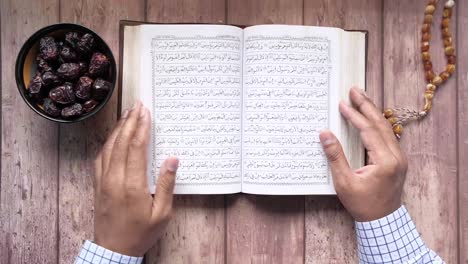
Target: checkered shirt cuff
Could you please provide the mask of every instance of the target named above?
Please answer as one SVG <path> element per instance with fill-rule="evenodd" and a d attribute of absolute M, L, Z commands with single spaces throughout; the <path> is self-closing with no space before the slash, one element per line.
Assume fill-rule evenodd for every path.
<path fill-rule="evenodd" d="M 102 247 L 87 240 L 84 244 L 80 252 L 79 256 L 76 257 L 75 264 L 141 264 L 143 260 L 143 257 L 135 257 L 123 255 L 109 250 Z"/>
<path fill-rule="evenodd" d="M 429 249 L 422 240 L 406 208 L 402 205 L 398 210 L 383 218 L 369 222 L 356 222 L 356 228 L 358 244 L 358 249 L 359 263 L 444 263 L 442 259 Z"/>

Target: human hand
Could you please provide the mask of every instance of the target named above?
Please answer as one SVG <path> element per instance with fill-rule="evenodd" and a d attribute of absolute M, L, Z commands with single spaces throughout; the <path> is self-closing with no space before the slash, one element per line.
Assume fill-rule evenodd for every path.
<path fill-rule="evenodd" d="M 360 135 L 369 157 L 368 165 L 354 171 L 350 168 L 340 143 L 331 131 L 324 131 L 320 133 L 320 139 L 329 162 L 337 195 L 344 206 L 354 219 L 361 222 L 375 220 L 390 214 L 401 206 L 401 195 L 407 169 L 407 160 L 401 149 L 390 124 L 362 90 L 352 87 L 350 94 L 351 103 L 359 110 L 354 109 L 342 101 L 339 105 L 339 109 L 344 118 L 360 131 Z"/>
<path fill-rule="evenodd" d="M 178 158 L 168 158 L 161 166 L 156 192 L 153 200 L 148 188 L 147 175 L 147 158 L 151 119 L 149 111 L 138 102 L 131 110 L 124 113 L 103 147 L 95 162 L 95 209 L 94 213 L 95 231 L 95 243 L 112 251 L 131 256 L 142 256 L 158 240 L 167 224 L 172 211 L 173 192 L 178 164 Z"/>

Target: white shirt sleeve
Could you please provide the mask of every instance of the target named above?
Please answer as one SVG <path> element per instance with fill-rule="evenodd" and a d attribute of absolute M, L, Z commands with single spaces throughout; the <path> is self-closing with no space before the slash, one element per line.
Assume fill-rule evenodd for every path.
<path fill-rule="evenodd" d="M 437 263 L 445 263 L 437 254 L 428 248 L 422 240 L 406 208 L 402 205 L 398 210 L 387 216 L 380 219 L 368 222 L 355 222 L 357 235 L 359 263 L 412 263 L 416 264 Z"/>
<path fill-rule="evenodd" d="M 75 258 L 75 264 L 141 264 L 143 260 L 143 257 L 136 257 L 124 255 L 111 251 L 100 246 L 92 242 L 87 240 L 84 244 L 81 250 L 79 255 Z"/>

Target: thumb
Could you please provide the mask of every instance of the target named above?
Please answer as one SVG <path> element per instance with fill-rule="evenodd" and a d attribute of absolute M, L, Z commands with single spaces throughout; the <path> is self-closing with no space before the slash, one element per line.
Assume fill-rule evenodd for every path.
<path fill-rule="evenodd" d="M 175 183 L 176 174 L 179 164 L 179 160 L 175 157 L 170 157 L 165 160 L 161 166 L 156 188 L 155 195 L 153 202 L 153 206 L 157 212 L 167 212 L 172 208 L 173 194 Z"/>
<path fill-rule="evenodd" d="M 342 147 L 340 143 L 334 134 L 330 130 L 325 130 L 320 133 L 319 137 L 330 166 L 331 168 L 332 176 L 335 184 L 341 184 L 346 176 L 351 174 L 352 172 L 344 153 Z"/>

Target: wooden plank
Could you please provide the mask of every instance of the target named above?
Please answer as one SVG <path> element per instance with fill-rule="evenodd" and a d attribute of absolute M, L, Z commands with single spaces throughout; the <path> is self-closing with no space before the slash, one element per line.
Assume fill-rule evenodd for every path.
<path fill-rule="evenodd" d="M 227 196 L 226 235 L 227 248 L 226 257 L 229 263 L 302 263 L 304 259 L 304 196 L 260 196 L 240 194 Z M 248 25 L 276 23 L 281 24 L 302 24 L 303 4 L 302 0 L 265 0 L 261 1 L 235 0 L 228 0 L 228 11 L 227 15 L 229 24 Z"/>
<path fill-rule="evenodd" d="M 117 107 L 118 87 L 116 87 L 111 99 L 103 110 L 94 117 L 79 124 L 66 124 L 60 126 L 60 158 L 59 169 L 60 173 L 59 186 L 59 232 L 60 240 L 59 263 L 70 263 L 77 253 L 84 239 L 93 239 L 93 207 L 94 203 L 93 180 L 94 174 L 93 161 L 101 146 L 112 129 L 117 117 Z M 61 0 L 60 6 L 61 22 L 69 22 L 81 24 L 93 30 L 105 40 L 111 48 L 117 62 L 119 57 L 119 19 L 144 20 L 144 0 L 135 1 L 131 0 L 105 0 L 101 1 L 83 0 Z"/>
<path fill-rule="evenodd" d="M 458 234 L 457 193 L 457 157 L 456 149 L 457 143 L 457 95 L 455 78 L 451 78 L 446 84 L 437 91 L 432 112 L 422 122 L 408 125 L 400 144 L 409 158 L 409 168 L 405 185 L 403 199 L 418 229 L 427 245 L 441 255 L 447 263 L 457 263 Z M 426 86 L 420 52 L 421 27 L 427 0 L 417 0 L 411 1 L 395 0 L 393 1 L 384 1 L 384 50 L 383 54 L 384 66 L 384 97 L 386 106 L 398 106 L 422 109 L 423 105 L 422 97 Z M 439 1 L 439 7 L 433 28 L 431 46 L 431 54 L 436 73 L 442 71 L 446 65 L 440 31 L 441 11 L 444 1 Z M 454 27 L 456 18 L 452 18 Z"/>
<path fill-rule="evenodd" d="M 15 80 L 15 67 L 16 57 L 23 43 L 36 31 L 42 27 L 58 21 L 57 0 L 28 1 L 22 0 L 6 0 L 1 2 L 0 13 L 2 29 L 1 33 L 1 56 L 2 66 L 1 70 L 2 96 L 1 105 L 2 121 L 1 128 L 2 132 L 0 214 L 0 263 L 56 263 L 57 257 L 57 202 L 58 148 L 57 143 L 58 125 L 46 120 L 29 109 L 18 92 Z"/>
<path fill-rule="evenodd" d="M 304 0 L 304 24 L 309 25 L 330 26 L 353 30 L 368 30 L 368 54 L 366 78 L 368 94 L 378 106 L 381 106 L 383 89 L 382 88 L 382 15 L 382 1 L 368 0 L 336 1 L 324 1 Z M 354 222 L 352 218 L 341 205 L 337 197 L 311 197 L 306 197 L 306 217 L 305 221 L 306 243 L 305 258 L 307 263 L 357 263 L 356 239 L 354 229 Z M 339 245 L 338 247 L 329 245 Z"/>
<path fill-rule="evenodd" d="M 468 50 L 462 47 L 468 47 L 468 35 L 465 33 L 468 32 L 468 1 L 458 1 L 456 6 L 458 17 L 457 51 L 459 60 L 458 61 L 458 83 L 457 87 L 458 93 L 458 106 L 459 104 L 458 129 L 459 134 L 458 143 L 458 170 L 459 184 L 458 188 L 459 192 L 459 200 L 458 204 L 459 216 L 459 244 L 459 259 L 458 263 L 468 264 L 468 165 L 466 162 L 468 159 L 468 90 L 465 88 L 468 87 L 468 62 L 466 59 L 468 56 Z"/>
<path fill-rule="evenodd" d="M 174 215 L 162 239 L 147 255 L 147 263 L 225 263 L 225 258 L 224 234 L 225 230 L 224 216 L 224 196 L 210 196 L 180 195 L 175 198 L 175 210 Z M 188 22 L 193 23 L 225 23 L 225 1 L 214 0 L 147 0 L 147 21 L 162 23 Z"/>
<path fill-rule="evenodd" d="M 224 0 L 148 0 L 147 7 L 147 18 L 148 22 L 163 23 L 185 23 L 183 22 L 192 23 L 225 23 L 226 19 L 225 9 L 226 11 L 226 4 Z"/>

